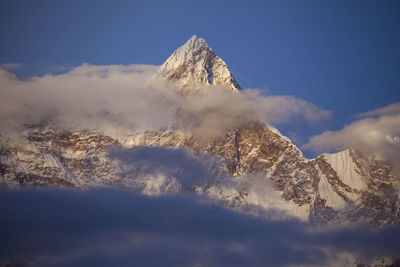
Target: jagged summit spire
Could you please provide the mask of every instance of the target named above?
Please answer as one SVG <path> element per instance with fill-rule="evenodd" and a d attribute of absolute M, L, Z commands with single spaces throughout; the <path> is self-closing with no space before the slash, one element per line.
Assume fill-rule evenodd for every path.
<path fill-rule="evenodd" d="M 176 50 L 174 52 L 165 62 L 160 69 L 160 73 L 161 77 L 174 82 L 184 89 L 188 94 L 194 91 L 202 85 L 223 85 L 233 91 L 241 90 L 240 85 L 235 80 L 231 74 L 225 62 L 216 55 L 203 38 L 199 38 L 194 34 L 187 42 Z"/>
<path fill-rule="evenodd" d="M 170 57 L 170 58 L 162 65 L 170 68 L 173 67 L 177 68 L 178 67 L 182 64 L 191 59 L 195 56 L 194 54 L 198 52 L 202 49 L 207 49 L 211 50 L 208 46 L 206 42 L 203 38 L 199 38 L 195 35 L 193 35 L 186 43 L 174 51 L 174 52 Z"/>
<path fill-rule="evenodd" d="M 186 49 L 190 49 L 194 50 L 198 49 L 203 46 L 208 46 L 206 42 L 203 38 L 199 38 L 195 35 L 194 35 L 181 47 L 179 48 Z"/>
<path fill-rule="evenodd" d="M 203 47 L 208 47 L 208 45 L 204 39 L 203 38 L 199 38 L 195 35 L 193 35 L 184 45 L 177 49 L 177 51 L 180 50 L 183 52 L 184 51 L 188 51 L 186 52 L 192 51 L 196 51 Z"/>

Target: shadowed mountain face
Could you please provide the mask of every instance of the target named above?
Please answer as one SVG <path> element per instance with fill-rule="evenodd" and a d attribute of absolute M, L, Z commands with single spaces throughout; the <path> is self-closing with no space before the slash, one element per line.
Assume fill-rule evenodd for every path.
<path fill-rule="evenodd" d="M 399 189 L 398 178 L 388 164 L 365 155 L 355 150 L 347 150 L 334 154 L 324 154 L 314 159 L 305 159 L 300 150 L 277 130 L 261 122 L 249 121 L 227 131 L 222 138 L 205 141 L 179 128 L 167 128 L 151 131 L 133 131 L 123 138 L 115 138 L 95 130 L 68 130 L 54 127 L 50 124 L 32 125 L 23 129 L 18 137 L 0 137 L 0 175 L 2 184 L 7 187 L 38 186 L 67 187 L 83 190 L 93 187 L 109 187 L 126 188 L 149 195 L 193 193 L 203 195 L 223 202 L 225 206 L 238 210 L 252 213 L 256 210 L 278 209 L 283 214 L 306 221 L 347 224 L 368 222 L 374 229 L 400 221 Z M 196 94 L 203 85 L 218 85 L 239 94 L 241 89 L 233 78 L 225 62 L 215 55 L 203 39 L 194 36 L 184 45 L 175 51 L 159 70 L 161 77 L 175 83 L 186 94 Z"/>

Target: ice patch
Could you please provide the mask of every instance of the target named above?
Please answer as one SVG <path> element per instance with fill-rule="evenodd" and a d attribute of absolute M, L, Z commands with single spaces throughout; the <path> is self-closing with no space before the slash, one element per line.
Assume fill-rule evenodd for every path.
<path fill-rule="evenodd" d="M 331 154 L 322 154 L 326 160 L 336 172 L 340 180 L 344 183 L 352 188 L 359 190 L 367 189 L 367 186 L 360 175 L 356 171 L 357 167 L 352 158 L 349 150 L 345 150 L 337 153 Z"/>
<path fill-rule="evenodd" d="M 322 199 L 326 200 L 326 205 L 336 210 L 340 210 L 346 206 L 346 201 L 339 195 L 334 191 L 327 179 L 325 175 L 320 171 L 319 172 L 320 179 L 318 187 L 320 196 Z"/>

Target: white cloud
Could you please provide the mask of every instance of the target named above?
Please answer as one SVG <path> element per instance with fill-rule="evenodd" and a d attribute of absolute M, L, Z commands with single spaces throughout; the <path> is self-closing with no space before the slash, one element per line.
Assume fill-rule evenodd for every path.
<path fill-rule="evenodd" d="M 272 96 L 264 97 L 260 96 L 257 90 L 247 90 L 243 93 L 248 97 L 250 103 L 252 104 L 256 103 L 257 107 L 261 109 L 259 111 L 262 120 L 274 124 L 288 123 L 294 119 L 301 119 L 310 124 L 323 124 L 327 122 L 331 119 L 331 111 L 324 110 L 315 106 L 313 104 L 292 96 Z"/>
<path fill-rule="evenodd" d="M 391 115 L 400 114 L 400 103 L 395 103 L 385 107 L 373 110 L 368 112 L 362 113 L 357 115 L 358 118 L 363 118 L 379 116 L 386 115 Z"/>
<path fill-rule="evenodd" d="M 363 118 L 348 125 L 339 131 L 327 131 L 310 139 L 308 144 L 304 145 L 303 148 L 318 151 L 323 151 L 328 150 L 335 151 L 350 148 L 356 148 L 382 159 L 398 162 L 400 161 L 400 103 L 396 103 L 386 107 L 361 114 L 357 116 Z"/>
<path fill-rule="evenodd" d="M 20 124 L 40 122 L 43 118 L 51 119 L 59 125 L 66 127 L 113 129 L 120 127 L 142 129 L 156 129 L 162 127 L 177 126 L 204 137 L 213 138 L 222 135 L 227 128 L 235 127 L 250 120 L 260 120 L 274 125 L 289 123 L 294 120 L 300 120 L 307 124 L 317 124 L 324 123 L 330 119 L 331 113 L 303 100 L 290 96 L 261 96 L 257 90 L 244 90 L 242 94 L 233 94 L 228 90 L 213 86 L 206 87 L 199 94 L 184 98 L 173 85 L 156 79 L 154 75 L 159 66 L 143 65 L 132 65 L 126 66 L 118 65 L 98 66 L 84 64 L 62 74 L 34 77 L 25 81 L 21 81 L 12 74 L 4 70 L 0 70 L 0 129 L 17 128 Z"/>

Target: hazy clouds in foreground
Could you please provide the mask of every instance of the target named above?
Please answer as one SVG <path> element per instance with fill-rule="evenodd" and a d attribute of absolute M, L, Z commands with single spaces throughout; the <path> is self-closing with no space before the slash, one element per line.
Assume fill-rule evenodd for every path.
<path fill-rule="evenodd" d="M 214 266 L 229 265 L 234 266 L 253 265 L 322 265 L 369 262 L 378 256 L 391 256 L 400 255 L 400 249 L 397 245 L 400 232 L 400 226 L 390 226 L 379 232 L 372 232 L 366 229 L 356 229 L 320 231 L 310 228 L 310 225 L 295 220 L 277 221 L 270 221 L 224 209 L 200 197 L 190 196 L 176 196 L 148 197 L 127 191 L 113 190 L 91 190 L 83 192 L 51 189 L 43 190 L 24 189 L 17 191 L 2 191 L 0 195 L 0 210 L 2 217 L 0 224 L 0 234 L 2 238 L 0 256 L 1 261 L 16 260 L 37 263 L 41 266 L 86 266 L 90 265 L 103 266 L 115 265 L 122 266 L 140 265 L 145 266 L 170 266 L 183 265 L 188 266 L 201 265 Z"/>

